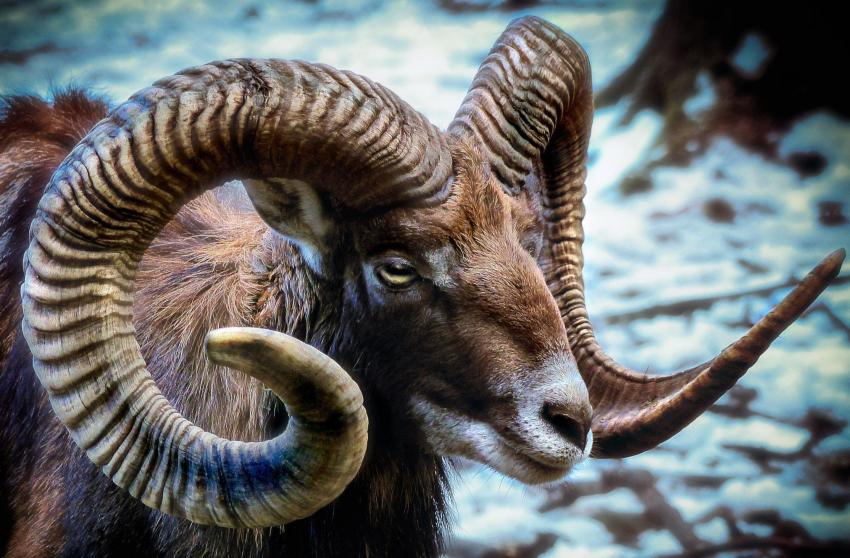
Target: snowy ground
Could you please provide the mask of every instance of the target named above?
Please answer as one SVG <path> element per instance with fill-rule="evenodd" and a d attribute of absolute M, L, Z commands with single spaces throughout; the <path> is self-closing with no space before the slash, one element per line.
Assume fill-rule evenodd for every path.
<path fill-rule="evenodd" d="M 794 325 L 741 381 L 744 388 L 660 448 L 622 463 L 588 462 L 563 487 L 527 488 L 475 465 L 459 466 L 454 557 L 515 556 L 639 556 L 679 553 L 702 542 L 726 542 L 738 528 L 750 535 L 767 536 L 784 520 L 796 522 L 818 539 L 850 538 L 850 464 L 850 280 L 827 291 L 816 308 Z M 652 191 L 624 197 L 618 181 L 653 153 L 662 121 L 655 113 L 642 113 L 626 128 L 617 126 L 623 106 L 597 112 L 592 144 L 585 245 L 588 304 L 603 346 L 619 360 L 639 370 L 668 371 L 708 360 L 777 302 L 788 289 L 763 289 L 758 295 L 738 295 L 799 277 L 832 249 L 850 246 L 850 223 L 822 224 L 823 203 L 850 204 L 850 124 L 816 113 L 800 122 L 783 141 L 783 152 L 818 151 L 830 162 L 822 174 L 802 180 L 788 168 L 769 163 L 721 139 L 689 168 L 655 170 Z M 47 92 L 49 86 L 77 82 L 119 101 L 163 75 L 213 59 L 249 56 L 300 58 L 355 70 L 387 85 L 442 127 L 449 122 L 482 58 L 505 25 L 521 12 L 491 11 L 456 14 L 439 8 L 436 2 L 308 2 L 243 5 L 223 0 L 148 2 L 117 0 L 73 3 L 32 2 L 16 7 L 0 0 L 0 93 Z M 588 1 L 531 10 L 570 31 L 589 51 L 598 90 L 630 62 L 647 37 L 662 7 L 658 2 Z M 658 305 L 701 298 L 716 298 L 675 313 Z M 711 91 L 703 91 L 688 108 L 698 111 L 711 101 Z M 779 513 L 779 518 L 754 512 L 768 509 Z M 841 277 L 850 277 L 846 263 Z"/>

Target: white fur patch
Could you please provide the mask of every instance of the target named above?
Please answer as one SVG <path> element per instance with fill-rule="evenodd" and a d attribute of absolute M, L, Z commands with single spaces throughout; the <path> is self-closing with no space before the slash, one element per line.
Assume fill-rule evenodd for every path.
<path fill-rule="evenodd" d="M 572 361 L 564 355 L 558 355 L 549 359 L 538 369 L 518 374 L 513 381 L 506 381 L 500 389 L 514 401 L 512 415 L 508 418 L 494 418 L 507 413 L 493 413 L 494 419 L 477 420 L 464 414 L 462 410 L 448 409 L 420 396 L 415 396 L 412 401 L 412 412 L 420 421 L 430 448 L 436 453 L 466 457 L 488 465 L 504 474 L 530 484 L 555 481 L 567 474 L 572 467 L 589 456 L 593 443 L 592 433 L 588 432 L 585 446 L 580 449 L 544 417 L 543 406 L 554 401 L 577 411 L 583 408 L 589 418 L 590 407 L 586 388 Z"/>
<path fill-rule="evenodd" d="M 445 245 L 436 249 L 425 252 L 423 256 L 432 269 L 432 280 L 437 287 L 448 288 L 454 286 L 454 282 L 450 275 L 449 270 L 453 264 L 452 254 L 454 253 L 452 248 L 447 245 Z"/>
<path fill-rule="evenodd" d="M 565 476 L 574 466 L 587 458 L 592 447 L 592 434 L 588 434 L 588 442 L 583 451 L 579 452 L 575 445 L 549 458 L 545 464 L 539 462 L 536 457 L 531 457 L 525 448 L 520 448 L 499 434 L 494 426 L 482 421 L 476 420 L 457 412 L 439 406 L 423 398 L 415 398 L 412 407 L 413 414 L 421 421 L 429 447 L 433 452 L 448 456 L 459 456 L 469 458 L 489 466 L 501 473 L 529 484 L 537 484 L 556 481 Z M 547 436 L 543 427 L 540 436 Z M 532 452 L 539 456 L 539 452 Z"/>

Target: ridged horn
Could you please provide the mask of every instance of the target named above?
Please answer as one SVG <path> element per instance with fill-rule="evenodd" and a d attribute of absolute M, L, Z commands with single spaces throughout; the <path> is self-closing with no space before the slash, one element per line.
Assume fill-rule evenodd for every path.
<path fill-rule="evenodd" d="M 573 334 L 582 341 L 583 360 L 593 367 L 591 380 L 596 386 L 589 386 L 594 407 L 593 430 L 595 439 L 592 457 L 627 457 L 650 449 L 673 436 L 695 419 L 733 386 L 755 363 L 777 337 L 802 314 L 838 274 L 845 256 L 844 249 L 839 249 L 824 258 L 786 297 L 743 336 L 723 350 L 717 357 L 691 369 L 665 376 L 650 376 L 630 370 L 620 365 L 602 351 L 595 339 L 586 312 L 576 309 L 573 318 L 579 324 Z"/>
<path fill-rule="evenodd" d="M 358 470 L 365 451 L 367 421 L 358 387 L 332 360 L 284 335 L 247 330 L 214 333 L 209 340 L 209 356 L 222 364 L 233 365 L 269 384 L 293 413 L 285 432 L 268 442 L 248 443 L 224 440 L 204 431 L 180 415 L 163 396 L 148 373 L 135 336 L 132 313 L 134 280 L 145 249 L 183 203 L 227 178 L 293 178 L 313 185 L 337 209 L 357 212 L 405 203 L 428 204 L 444 195 L 451 172 L 450 152 L 440 132 L 388 90 L 357 75 L 323 66 L 276 60 L 230 60 L 186 70 L 136 94 L 93 128 L 58 168 L 47 187 L 30 228 L 31 242 L 24 261 L 25 279 L 22 287 L 23 331 L 33 355 L 33 365 L 55 412 L 75 441 L 113 482 L 150 507 L 200 523 L 231 527 L 259 527 L 283 524 L 310 515 L 339 495 Z"/>
<path fill-rule="evenodd" d="M 473 84 L 449 129 L 452 134 L 475 138 L 506 190 L 516 192 L 526 186 L 534 196 L 538 191 L 529 185 L 541 183 L 548 251 L 543 271 L 562 314 L 572 351 L 589 391 L 593 409 L 594 457 L 623 457 L 643 452 L 670 438 L 702 413 L 737 381 L 776 337 L 803 312 L 837 274 L 844 256 L 843 249 L 828 256 L 790 295 L 737 342 L 731 345 L 712 361 L 686 371 L 662 376 L 649 376 L 625 368 L 606 355 L 596 341 L 585 306 L 582 271 L 583 262 L 582 245 L 587 150 L 593 113 L 591 75 L 587 56 L 579 44 L 555 26 L 536 17 L 527 17 L 514 21 L 499 38 L 474 79 Z"/>

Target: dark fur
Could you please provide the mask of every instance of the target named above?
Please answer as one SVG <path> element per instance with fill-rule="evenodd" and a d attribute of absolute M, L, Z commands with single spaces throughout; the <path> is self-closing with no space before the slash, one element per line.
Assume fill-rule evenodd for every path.
<path fill-rule="evenodd" d="M 442 409 L 499 427 L 503 436 L 516 435 L 507 427 L 518 413 L 517 387 L 542 382 L 549 357 L 570 355 L 563 322 L 535 258 L 542 240 L 541 209 L 529 192 L 514 198 L 504 193 L 470 144 L 454 144 L 455 181 L 449 198 L 437 207 L 392 209 L 371 216 L 334 216 L 333 238 L 321 250 L 323 273 L 317 275 L 303 262 L 301 252 L 261 223 L 251 209 L 223 189 L 189 202 L 146 252 L 137 282 L 135 321 L 142 350 L 157 384 L 178 410 L 202 427 L 236 440 L 260 440 L 274 435 L 286 425 L 281 404 L 244 375 L 209 365 L 200 351 L 207 330 L 226 325 L 249 325 L 281 330 L 309 343 L 338 361 L 361 385 L 370 421 L 369 446 L 362 470 L 337 501 L 304 520 L 275 529 L 256 531 L 202 527 L 152 511 L 120 491 L 85 458 L 53 415 L 32 370 L 29 350 L 19 335 L 21 263 L 29 222 L 51 172 L 86 130 L 105 113 L 104 105 L 73 91 L 57 96 L 52 108 L 35 99 L 8 99 L 1 125 L 0 205 L 7 246 L 3 249 L 0 346 L 5 360 L 0 377 L 0 511 L 3 515 L 0 541 L 10 556 L 156 556 L 433 557 L 439 554 L 446 517 L 447 477 L 444 461 L 429 450 L 442 431 L 416 415 L 415 398 L 426 398 Z M 419 280 L 398 291 L 381 285 L 375 270 L 385 258 L 402 253 L 422 272 Z"/>
<path fill-rule="evenodd" d="M 61 160 L 106 111 L 105 103 L 74 90 L 57 93 L 52 105 L 33 97 L 6 98 L 0 125 L 0 235 L 4 235 L 0 259 L 0 551 L 7 556 L 145 556 L 346 556 L 437 556 L 446 516 L 446 471 L 440 458 L 422 453 L 418 435 L 389 389 L 374 389 L 377 379 L 362 358 L 369 343 L 338 324 L 360 324 L 372 319 L 362 313 L 362 280 L 346 293 L 340 284 L 319 280 L 307 271 L 294 247 L 270 232 L 250 211 L 244 212 L 208 193 L 188 205 L 163 232 L 147 254 L 137 283 L 136 324 L 145 357 L 160 388 L 179 410 L 202 427 L 233 439 L 254 440 L 268 438 L 286 426 L 281 405 L 246 376 L 209 365 L 200 353 L 204 333 L 222 325 L 253 325 L 279 329 L 314 344 L 349 368 L 363 387 L 371 422 L 369 453 L 360 474 L 336 502 L 307 519 L 280 528 L 254 532 L 197 526 L 149 509 L 120 491 L 86 459 L 54 416 L 31 367 L 31 355 L 20 333 L 19 291 L 29 224 L 46 183 Z"/>

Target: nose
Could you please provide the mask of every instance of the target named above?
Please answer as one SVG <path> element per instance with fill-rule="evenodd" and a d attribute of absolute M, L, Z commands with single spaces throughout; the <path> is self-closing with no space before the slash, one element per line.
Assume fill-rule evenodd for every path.
<path fill-rule="evenodd" d="M 584 452 L 587 441 L 587 436 L 590 429 L 592 410 L 586 394 L 582 398 L 581 394 L 572 394 L 573 396 L 553 398 L 545 402 L 541 412 L 543 419 L 551 425 L 558 434 Z"/>

